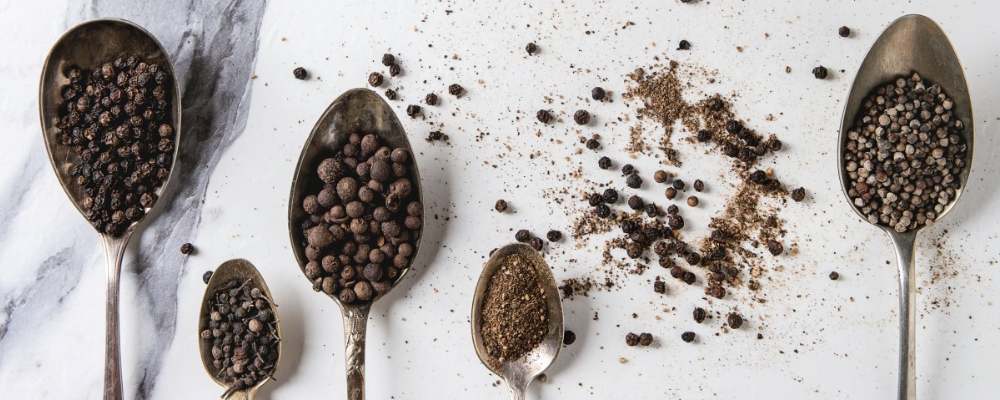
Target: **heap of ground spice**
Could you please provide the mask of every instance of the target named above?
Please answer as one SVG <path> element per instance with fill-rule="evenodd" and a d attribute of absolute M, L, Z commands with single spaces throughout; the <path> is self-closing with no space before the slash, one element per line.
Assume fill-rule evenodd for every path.
<path fill-rule="evenodd" d="M 539 344 L 548 332 L 549 315 L 545 297 L 545 291 L 539 280 L 537 264 L 516 254 L 512 254 L 500 260 L 501 265 L 490 279 L 487 287 L 481 312 L 482 323 L 481 333 L 486 350 L 493 362 L 498 364 L 508 360 L 515 360 L 525 355 Z"/>

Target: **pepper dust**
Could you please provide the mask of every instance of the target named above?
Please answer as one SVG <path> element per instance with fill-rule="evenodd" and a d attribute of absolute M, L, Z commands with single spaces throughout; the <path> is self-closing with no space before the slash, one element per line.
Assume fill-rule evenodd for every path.
<path fill-rule="evenodd" d="M 539 280 L 538 271 L 539 266 L 517 254 L 512 254 L 500 260 L 500 266 L 490 278 L 486 291 L 481 312 L 483 344 L 492 360 L 498 364 L 508 360 L 517 360 L 539 345 L 548 332 L 549 313 L 545 300 L 546 293 Z"/>

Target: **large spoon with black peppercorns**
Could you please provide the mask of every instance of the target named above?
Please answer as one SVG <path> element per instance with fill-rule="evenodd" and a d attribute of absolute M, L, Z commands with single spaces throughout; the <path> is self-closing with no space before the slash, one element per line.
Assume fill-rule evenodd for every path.
<path fill-rule="evenodd" d="M 907 15 L 894 21 L 874 43 L 860 67 L 845 105 L 839 138 L 838 159 L 842 189 L 858 215 L 882 229 L 889 235 L 895 245 L 899 271 L 900 299 L 898 400 L 913 400 L 917 399 L 915 360 L 916 355 L 915 332 L 915 271 L 914 248 L 917 235 L 925 228 L 952 209 L 965 187 L 971 167 L 974 130 L 971 101 L 963 69 L 953 48 L 941 28 L 929 18 L 919 15 Z M 860 184 L 851 177 L 858 172 L 848 170 L 858 168 L 846 162 L 849 152 L 857 152 L 847 146 L 858 147 L 857 131 L 851 132 L 870 93 L 889 82 L 907 83 L 899 77 L 910 77 L 915 72 L 929 82 L 936 83 L 954 103 L 945 106 L 959 121 L 951 123 L 950 128 L 963 128 L 951 143 L 964 143 L 964 159 L 957 160 L 957 176 L 958 187 L 934 217 L 912 229 L 905 229 L 906 224 L 890 226 L 869 208 L 867 216 L 860 207 L 869 206 L 860 198 L 858 185 L 865 191 L 870 190 L 867 184 Z M 913 165 L 901 166 L 905 156 L 895 161 L 895 169 L 913 167 Z M 877 194 L 881 197 L 891 194 L 886 202 L 896 201 L 896 193 Z M 916 197 L 916 192 L 911 188 L 906 191 L 907 196 Z M 884 119 L 891 135 L 895 128 Z M 914 151 L 904 143 L 906 155 Z M 890 171 L 882 180 L 895 178 Z M 920 117 L 927 122 L 932 114 Z M 929 113 L 940 113 L 931 106 Z M 878 142 L 893 140 L 879 137 Z M 900 153 L 898 147 L 890 152 Z M 912 105 L 912 98 L 906 102 Z"/>
<path fill-rule="evenodd" d="M 379 95 L 369 89 L 352 89 L 344 93 L 332 102 L 315 125 L 301 153 L 292 183 L 289 204 L 289 229 L 293 252 L 302 271 L 313 284 L 314 290 L 323 291 L 340 306 L 343 316 L 346 352 L 347 399 L 364 400 L 365 349 L 367 321 L 373 303 L 397 286 L 408 271 L 419 249 L 423 226 L 419 219 L 423 212 L 421 186 L 418 167 L 405 131 L 392 109 Z M 369 215 L 335 216 L 332 208 L 324 217 L 328 219 L 319 223 L 309 222 L 318 215 L 308 213 L 303 203 L 307 197 L 333 185 L 323 183 L 329 176 L 320 177 L 317 168 L 350 144 L 356 147 L 347 157 L 356 160 L 368 141 L 354 144 L 353 134 L 374 135 L 379 146 L 393 147 L 391 166 L 397 168 L 383 188 L 373 167 L 371 171 L 372 180 L 366 185 L 360 175 L 352 175 L 356 166 L 345 162 L 352 170 L 337 171 L 341 184 L 351 180 L 352 185 L 337 185 L 333 208 L 346 206 L 349 215 L 353 205 Z M 319 271 L 320 258 L 334 261 L 335 255 L 318 256 L 316 248 L 305 246 L 314 242 L 304 234 L 304 222 L 312 229 L 327 228 L 339 231 L 337 238 L 329 238 L 329 231 L 322 232 L 327 249 L 338 249 L 340 257 L 348 257 L 346 247 L 353 246 L 355 250 L 350 258 L 324 264 L 324 273 Z M 398 236 L 373 232 L 368 226 L 384 220 L 372 210 L 378 202 L 383 202 L 390 219 L 405 217 L 409 221 L 415 219 L 416 224 L 406 223 L 406 231 Z M 370 234 L 386 243 L 378 243 L 370 249 L 385 259 L 380 263 L 359 251 L 361 245 L 354 244 L 370 241 Z M 400 180 L 408 180 L 406 192 L 398 197 L 393 189 Z M 353 200 L 362 199 L 361 191 L 368 192 L 375 199 L 363 199 L 366 205 Z M 360 223 L 348 232 L 341 228 L 348 221 Z M 339 271 L 337 277 L 329 276 L 330 271 Z M 348 269 L 362 268 L 365 272 L 355 272 Z M 396 224 L 394 234 L 402 229 Z M 326 277 L 317 277 L 321 272 Z"/>
<path fill-rule="evenodd" d="M 528 385 L 551 365 L 559 354 L 564 338 L 564 319 L 561 299 L 556 282 L 548 265 L 539 252 L 526 243 L 513 243 L 504 246 L 493 252 L 483 268 L 474 293 L 471 316 L 472 339 L 477 355 L 483 364 L 492 372 L 503 378 L 508 387 L 512 400 L 524 400 Z M 483 310 L 491 281 L 506 259 L 514 254 L 518 256 L 536 269 L 536 278 L 544 293 L 544 299 L 548 317 L 547 333 L 535 347 L 517 359 L 499 360 L 491 356 L 484 343 L 483 330 Z"/>
<path fill-rule="evenodd" d="M 94 224 L 101 236 L 107 259 L 106 339 L 104 378 L 104 399 L 122 399 L 122 386 L 119 335 L 119 279 L 124 252 L 131 236 L 166 188 L 179 146 L 181 127 L 181 96 L 173 65 L 167 52 L 149 32 L 133 23 L 118 19 L 96 19 L 79 24 L 63 34 L 52 47 L 43 65 L 39 88 L 39 112 L 42 130 L 51 164 L 65 192 L 79 212 Z M 87 70 L 102 71 L 104 82 L 116 77 L 120 80 L 113 85 L 92 83 L 101 78 L 81 76 Z M 137 171 L 141 176 L 126 175 L 126 171 Z M 100 175 L 100 190 L 94 189 Z M 91 84 L 83 85 L 84 79 L 91 79 Z M 148 125 L 156 121 L 158 130 Z"/>

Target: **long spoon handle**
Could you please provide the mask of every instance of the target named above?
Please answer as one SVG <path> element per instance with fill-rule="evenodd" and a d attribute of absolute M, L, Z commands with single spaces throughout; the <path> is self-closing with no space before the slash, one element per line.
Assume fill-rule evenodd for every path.
<path fill-rule="evenodd" d="M 107 271 L 106 316 L 106 335 L 104 381 L 104 400 L 119 400 L 123 398 L 123 392 L 120 350 L 119 305 L 119 279 L 124 253 L 132 232 L 131 228 L 124 234 L 117 238 L 102 234 L 104 248 L 106 255 Z"/>
<path fill-rule="evenodd" d="M 344 306 L 343 311 L 346 351 L 346 358 L 347 400 L 364 400 L 365 396 L 365 350 L 367 323 L 370 310 L 370 304 L 356 306 Z"/>
<path fill-rule="evenodd" d="M 916 314 L 915 283 L 915 232 L 910 232 L 903 234 L 892 234 L 898 260 L 900 290 L 899 357 L 898 400 L 917 400 L 915 359 L 916 354 L 915 331 Z"/>

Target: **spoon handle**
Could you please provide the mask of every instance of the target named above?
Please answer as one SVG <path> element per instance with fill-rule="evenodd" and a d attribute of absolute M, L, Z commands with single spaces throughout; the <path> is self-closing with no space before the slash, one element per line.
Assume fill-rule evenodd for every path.
<path fill-rule="evenodd" d="M 511 400 L 522 400 L 526 399 L 526 392 L 528 384 L 522 374 L 517 376 L 512 376 L 507 379 L 506 380 Z"/>
<path fill-rule="evenodd" d="M 904 234 L 892 234 L 898 262 L 900 291 L 899 354 L 898 400 L 917 400 L 915 359 L 916 355 L 915 332 L 916 313 L 915 288 L 915 259 L 914 255 L 916 234 L 912 231 Z"/>
<path fill-rule="evenodd" d="M 367 323 L 370 310 L 370 304 L 355 306 L 347 306 L 343 308 L 343 315 L 346 349 L 345 353 L 346 358 L 347 400 L 363 400 L 365 396 L 364 374 L 365 370 L 365 350 Z"/>
<path fill-rule="evenodd" d="M 121 267 L 125 250 L 132 232 L 131 227 L 120 237 L 114 237 L 107 235 L 102 235 L 103 244 L 106 256 L 107 270 L 106 319 L 106 335 L 104 381 L 104 400 L 119 400 L 123 398 L 123 390 L 121 368 L 120 345 L 119 312 L 119 282 Z"/>

